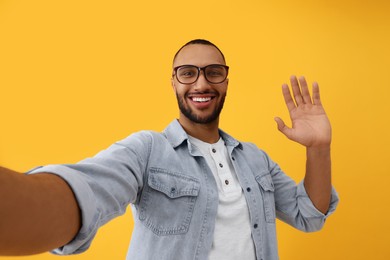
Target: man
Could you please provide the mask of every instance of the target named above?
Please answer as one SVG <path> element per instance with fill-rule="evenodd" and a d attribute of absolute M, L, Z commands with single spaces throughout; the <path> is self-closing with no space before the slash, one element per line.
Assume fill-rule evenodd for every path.
<path fill-rule="evenodd" d="M 300 230 L 309 232 L 319 230 L 327 218 L 335 209 L 338 199 L 331 185 L 331 164 L 330 159 L 331 127 L 320 101 L 318 85 L 313 83 L 313 98 L 309 93 L 305 78 L 291 77 L 293 99 L 287 85 L 283 85 L 283 93 L 292 121 L 292 128 L 288 128 L 280 118 L 276 118 L 278 129 L 290 139 L 304 145 L 307 150 L 307 163 L 304 181 L 297 185 L 262 151 L 252 144 L 240 142 L 219 129 L 219 115 L 223 107 L 228 85 L 228 71 L 223 54 L 214 44 L 205 40 L 193 40 L 183 46 L 176 54 L 173 63 L 172 86 L 177 98 L 180 110 L 179 120 L 175 120 L 161 133 L 146 131 L 133 134 L 96 155 L 73 165 L 54 165 L 36 169 L 26 176 L 15 174 L 10 170 L 2 169 L 0 176 L 0 229 L 0 253 L 7 255 L 38 253 L 56 248 L 54 252 L 60 254 L 80 253 L 88 248 L 98 228 L 114 217 L 123 213 L 128 204 L 132 204 L 135 225 L 127 259 L 256 259 L 269 260 L 278 259 L 275 223 L 275 216 Z"/>

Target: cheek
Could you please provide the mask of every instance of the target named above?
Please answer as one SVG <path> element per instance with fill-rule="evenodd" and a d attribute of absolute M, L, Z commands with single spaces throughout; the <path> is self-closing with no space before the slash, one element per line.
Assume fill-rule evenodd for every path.
<path fill-rule="evenodd" d="M 172 88 L 175 94 L 182 97 L 185 97 L 186 93 L 190 90 L 189 89 L 186 85 L 181 85 L 181 84 L 174 81 L 172 84 Z"/>
<path fill-rule="evenodd" d="M 227 95 L 227 91 L 228 87 L 227 89 L 227 83 L 226 85 L 222 87 L 220 91 L 220 95 L 224 97 L 225 96 Z"/>

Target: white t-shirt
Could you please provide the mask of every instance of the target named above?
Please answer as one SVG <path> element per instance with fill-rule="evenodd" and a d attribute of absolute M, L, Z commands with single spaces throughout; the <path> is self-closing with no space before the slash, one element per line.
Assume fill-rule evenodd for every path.
<path fill-rule="evenodd" d="M 243 191 L 238 181 L 234 168 L 232 164 L 225 144 L 221 137 L 217 143 L 210 144 L 190 136 L 189 139 L 192 145 L 196 146 L 201 152 L 214 175 L 218 187 L 219 201 L 215 227 L 213 244 L 209 256 L 209 260 L 235 260 L 239 259 L 252 260 L 256 260 L 254 245 L 251 234 L 249 210 L 247 206 Z"/>

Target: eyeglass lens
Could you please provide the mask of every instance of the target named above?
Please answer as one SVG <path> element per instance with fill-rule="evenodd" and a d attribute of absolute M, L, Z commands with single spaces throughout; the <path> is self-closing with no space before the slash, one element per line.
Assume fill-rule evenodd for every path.
<path fill-rule="evenodd" d="M 185 84 L 191 84 L 197 81 L 199 74 L 200 70 L 204 70 L 204 75 L 207 81 L 215 84 L 223 82 L 226 79 L 227 75 L 227 69 L 225 66 L 219 65 L 210 65 L 203 68 L 199 68 L 196 66 L 190 65 L 186 65 L 177 68 L 176 75 L 179 82 Z"/>

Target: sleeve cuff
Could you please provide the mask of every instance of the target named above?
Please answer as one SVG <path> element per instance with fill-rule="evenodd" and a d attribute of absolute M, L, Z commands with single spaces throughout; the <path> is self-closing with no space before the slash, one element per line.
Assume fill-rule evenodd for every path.
<path fill-rule="evenodd" d="M 300 207 L 302 215 L 309 218 L 323 217 L 325 219 L 333 213 L 336 209 L 339 199 L 338 195 L 334 187 L 332 187 L 331 196 L 331 201 L 329 207 L 329 208 L 326 214 L 324 214 L 317 209 L 312 202 L 309 197 L 304 186 L 304 184 L 302 180 L 298 185 L 297 190 L 297 196 L 299 199 Z"/>
<path fill-rule="evenodd" d="M 81 214 L 81 220 L 82 226 L 75 238 L 70 242 L 62 247 L 53 250 L 52 253 L 60 255 L 77 254 L 86 251 L 89 247 L 97 231 L 99 225 L 98 224 L 100 218 L 100 214 L 97 208 L 97 204 L 92 191 L 86 179 L 86 177 L 76 170 L 67 167 L 63 165 L 47 165 L 49 166 L 35 168 L 27 172 L 26 174 L 48 173 L 54 174 L 64 179 L 72 189 L 78 203 Z"/>

